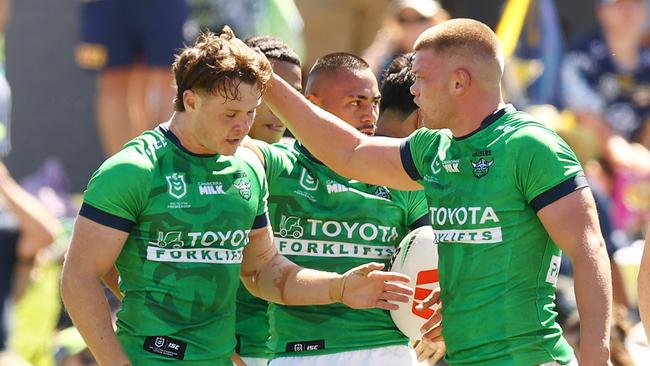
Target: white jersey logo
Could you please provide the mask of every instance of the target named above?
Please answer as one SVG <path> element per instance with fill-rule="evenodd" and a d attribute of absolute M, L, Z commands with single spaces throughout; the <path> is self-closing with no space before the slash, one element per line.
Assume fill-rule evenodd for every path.
<path fill-rule="evenodd" d="M 443 162 L 443 166 L 448 173 L 458 173 L 460 172 L 459 167 L 459 160 L 450 160 Z"/>
<path fill-rule="evenodd" d="M 319 183 L 318 179 L 317 179 L 310 175 L 308 171 L 307 170 L 303 168 L 301 175 L 300 181 L 300 185 L 305 189 L 309 191 L 313 191 L 317 189 Z"/>
<path fill-rule="evenodd" d="M 174 174 L 166 176 L 166 179 L 168 183 L 168 192 L 173 198 L 180 199 L 186 195 L 187 191 L 186 183 L 184 179 L 184 174 L 180 173 L 174 173 Z"/>

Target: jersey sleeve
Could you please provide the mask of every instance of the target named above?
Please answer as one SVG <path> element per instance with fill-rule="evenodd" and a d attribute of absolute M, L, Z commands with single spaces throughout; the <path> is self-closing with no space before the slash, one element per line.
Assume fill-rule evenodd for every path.
<path fill-rule="evenodd" d="M 404 169 L 411 178 L 415 181 L 422 180 L 424 170 L 425 158 L 426 153 L 431 149 L 431 142 L 434 137 L 435 131 L 423 128 L 415 131 L 408 137 L 402 141 L 400 148 L 401 159 Z"/>
<path fill-rule="evenodd" d="M 576 190 L 580 189 L 588 185 L 581 166 L 574 153 L 565 141 L 552 131 L 544 128 L 532 126 L 520 130 L 515 138 L 511 141 L 509 149 L 516 157 L 514 170 L 516 183 L 526 199 L 535 211 L 539 210 Z"/>
<path fill-rule="evenodd" d="M 408 217 L 408 225 L 411 230 L 413 230 L 419 227 L 431 225 L 431 222 L 429 218 L 429 207 L 423 190 L 416 191 L 407 191 Z"/>
<path fill-rule="evenodd" d="M 269 144 L 263 141 L 254 140 L 261 152 L 264 158 L 264 168 L 267 179 L 270 185 L 279 176 L 285 167 L 287 162 L 286 154 L 287 152 L 286 148 L 287 146 L 283 144 Z"/>
<path fill-rule="evenodd" d="M 82 207 L 79 214 L 98 223 L 123 231 L 129 232 L 136 222 L 138 217 L 147 204 L 152 177 L 152 165 L 148 159 L 131 153 L 126 149 L 106 160 L 92 176 L 85 191 Z"/>
<path fill-rule="evenodd" d="M 256 216 L 251 229 L 258 229 L 269 225 L 268 212 L 268 186 L 267 179 L 264 168 L 257 155 L 251 149 L 242 149 L 238 149 L 236 154 L 243 159 L 245 163 L 249 165 L 254 174 L 260 190 L 258 205 L 256 212 Z"/>

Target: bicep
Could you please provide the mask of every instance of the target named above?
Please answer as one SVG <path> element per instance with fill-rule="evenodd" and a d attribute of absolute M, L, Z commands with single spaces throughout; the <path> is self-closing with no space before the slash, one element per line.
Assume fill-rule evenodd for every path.
<path fill-rule="evenodd" d="M 128 237 L 129 233 L 124 231 L 100 224 L 87 218 L 79 215 L 75 223 L 69 250 L 68 249 L 65 266 L 67 270 L 73 269 L 77 272 L 96 275 L 97 277 L 101 277 L 108 273 L 113 267 Z"/>
<path fill-rule="evenodd" d="M 584 187 L 568 194 L 547 205 L 538 211 L 538 216 L 552 240 L 573 260 L 578 253 L 585 253 L 600 249 L 605 250 L 604 243 L 598 220 L 595 202 L 591 191 L 588 187 Z"/>
<path fill-rule="evenodd" d="M 423 187 L 408 175 L 402 160 L 401 139 L 380 137 L 373 137 L 364 139 L 353 152 L 348 165 L 351 169 L 347 172 L 348 177 L 354 179 L 367 183 L 377 185 L 382 185 L 401 190 L 419 190 Z"/>

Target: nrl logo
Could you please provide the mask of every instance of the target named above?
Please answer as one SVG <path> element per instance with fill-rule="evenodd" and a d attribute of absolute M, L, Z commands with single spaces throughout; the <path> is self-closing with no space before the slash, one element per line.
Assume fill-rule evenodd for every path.
<path fill-rule="evenodd" d="M 246 200 L 249 200 L 251 197 L 251 184 L 249 180 L 245 178 L 240 178 L 234 182 L 234 187 L 239 190 L 240 196 Z"/>
<path fill-rule="evenodd" d="M 166 176 L 166 179 L 168 183 L 168 192 L 173 198 L 179 199 L 185 196 L 187 192 L 186 181 L 185 183 L 184 174 L 178 173 L 174 173 L 174 174 Z"/>
<path fill-rule="evenodd" d="M 486 160 L 482 157 L 476 162 L 471 162 L 474 169 L 473 170 L 473 175 L 477 178 L 481 178 L 488 174 L 489 170 L 492 165 L 494 161 L 495 160 Z"/>

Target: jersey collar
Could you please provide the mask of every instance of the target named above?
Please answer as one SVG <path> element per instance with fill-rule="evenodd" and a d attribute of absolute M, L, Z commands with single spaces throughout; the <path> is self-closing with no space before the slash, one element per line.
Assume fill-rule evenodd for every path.
<path fill-rule="evenodd" d="M 512 105 L 509 104 L 499 109 L 485 118 L 480 124 L 479 128 L 466 135 L 458 137 L 454 137 L 454 140 L 459 141 L 464 140 L 487 128 L 502 117 L 508 112 L 511 112 L 515 110 Z"/>

